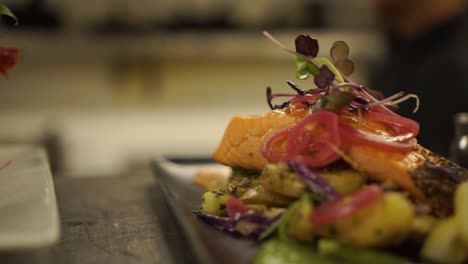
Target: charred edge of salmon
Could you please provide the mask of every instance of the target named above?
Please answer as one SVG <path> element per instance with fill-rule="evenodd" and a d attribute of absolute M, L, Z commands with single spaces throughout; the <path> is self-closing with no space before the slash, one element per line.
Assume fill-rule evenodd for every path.
<path fill-rule="evenodd" d="M 448 216 L 453 213 L 453 199 L 456 188 L 461 182 L 468 180 L 468 170 L 450 161 L 445 158 L 426 149 L 419 145 L 416 149 L 416 151 L 427 159 L 424 163 L 411 173 L 411 176 L 417 187 L 422 190 L 431 205 L 433 214 L 440 217 Z"/>

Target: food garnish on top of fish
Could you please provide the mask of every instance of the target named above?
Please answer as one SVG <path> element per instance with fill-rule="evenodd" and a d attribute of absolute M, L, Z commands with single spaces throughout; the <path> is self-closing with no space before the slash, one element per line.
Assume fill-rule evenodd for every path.
<path fill-rule="evenodd" d="M 233 117 L 227 126 L 221 142 L 213 155 L 215 161 L 234 168 L 225 188 L 205 193 L 201 211 L 196 211 L 197 215 L 220 230 L 256 237 L 263 239 L 276 234 L 275 242 L 280 244 L 289 239 L 310 243 L 326 243 L 329 238 L 340 245 L 340 252 L 346 251 L 341 247 L 364 248 L 382 248 L 403 244 L 418 236 L 421 249 L 421 257 L 436 262 L 458 262 L 464 260 L 468 255 L 460 253 L 460 246 L 446 247 L 442 250 L 434 251 L 443 241 L 447 243 L 465 239 L 465 244 L 462 248 L 468 249 L 468 231 L 468 210 L 457 204 L 468 202 L 468 191 L 463 191 L 461 182 L 468 180 L 468 171 L 418 144 L 417 137 L 420 127 L 416 121 L 399 115 L 393 111 L 397 105 L 411 98 L 416 99 L 415 112 L 420 105 L 417 95 L 400 93 L 385 98 L 378 92 L 352 82 L 348 77 L 354 70 L 353 62 L 348 59 L 349 49 L 345 42 L 339 40 L 333 44 L 330 54 L 332 59 L 318 58 L 318 42 L 307 35 L 299 35 L 295 42 L 296 50 L 292 51 L 265 32 L 268 38 L 290 53 L 294 54 L 297 68 L 296 76 L 302 80 L 313 76 L 315 87 L 306 91 L 291 81 L 286 82 L 294 92 L 276 94 L 268 87 L 266 94 L 271 111 L 255 116 Z M 265 245 L 255 263 L 262 263 L 263 257 L 269 246 Z M 288 98 L 285 102 L 274 106 L 272 101 L 277 98 Z M 456 228 L 446 222 L 459 223 L 463 217 L 466 223 Z M 450 237 L 442 228 L 452 231 Z M 454 199 L 455 191 L 460 194 Z"/>

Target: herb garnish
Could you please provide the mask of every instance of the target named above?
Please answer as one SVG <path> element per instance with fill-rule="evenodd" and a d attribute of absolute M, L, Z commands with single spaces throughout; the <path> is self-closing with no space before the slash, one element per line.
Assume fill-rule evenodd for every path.
<path fill-rule="evenodd" d="M 300 35 L 295 38 L 295 51 L 290 49 L 284 45 L 267 32 L 263 32 L 266 37 L 286 51 L 294 55 L 294 59 L 296 66 L 296 78 L 304 80 L 313 75 L 316 88 L 305 91 L 301 90 L 293 83 L 288 80 L 288 84 L 297 94 L 274 94 L 269 86 L 266 91 L 267 102 L 271 109 L 279 109 L 290 107 L 293 100 L 297 103 L 304 105 L 311 108 L 313 113 L 323 108 L 332 111 L 337 112 L 346 108 L 351 111 L 358 110 L 360 115 L 361 110 L 368 111 L 373 106 L 382 105 L 386 111 L 391 112 L 399 104 L 411 98 L 416 99 L 415 113 L 419 107 L 419 99 L 417 95 L 411 94 L 404 96 L 404 93 L 398 93 L 385 99 L 380 92 L 353 83 L 346 77 L 354 72 L 354 63 L 348 58 L 349 54 L 349 48 L 345 41 L 338 41 L 334 42 L 330 50 L 331 61 L 326 58 L 318 58 L 319 46 L 318 41 L 307 35 Z M 290 97 L 291 99 L 278 105 L 272 103 L 272 100 L 277 97 Z"/>
<path fill-rule="evenodd" d="M 5 5 L 0 3 L 0 14 L 1 16 L 5 16 L 13 19 L 15 23 L 14 24 L 16 27 L 19 23 L 18 19 L 10 9 Z"/>
<path fill-rule="evenodd" d="M 333 82 L 334 78 L 335 80 L 335 74 L 325 65 L 320 68 L 319 74 L 316 75 L 314 79 L 314 83 L 320 88 L 324 88 L 327 87 L 332 86 Z"/>
<path fill-rule="evenodd" d="M 336 90 L 338 91 L 333 92 L 327 96 L 325 96 L 319 99 L 323 99 L 324 101 L 319 107 L 319 103 L 315 104 L 314 111 L 318 111 L 321 107 L 322 108 L 332 111 L 338 111 L 348 106 L 357 97 L 352 92 L 340 90 Z"/>
<path fill-rule="evenodd" d="M 313 58 L 317 56 L 319 49 L 318 42 L 317 40 L 312 38 L 308 35 L 298 35 L 295 40 L 295 44 L 296 52 L 305 56 Z"/>
<path fill-rule="evenodd" d="M 347 44 L 343 41 L 335 41 L 330 50 L 330 57 L 331 57 L 333 61 L 335 66 L 340 70 L 342 74 L 348 76 L 354 72 L 354 63 L 350 60 L 348 58 L 349 52 L 349 48 Z"/>

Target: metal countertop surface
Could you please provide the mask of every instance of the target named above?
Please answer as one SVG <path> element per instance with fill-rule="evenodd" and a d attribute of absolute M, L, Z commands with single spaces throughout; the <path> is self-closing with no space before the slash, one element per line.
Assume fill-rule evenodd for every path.
<path fill-rule="evenodd" d="M 47 264 L 63 263 L 72 264 L 111 263 L 115 264 L 124 263 L 182 263 L 190 260 L 183 250 L 187 245 L 183 240 L 179 229 L 158 186 L 156 179 L 152 176 L 149 164 L 147 169 L 136 171 L 123 176 L 109 177 L 88 177 L 84 178 L 60 177 L 54 178 L 54 182 L 61 221 L 61 237 L 58 243 L 50 248 L 0 253 L 0 263 L 18 263 Z"/>

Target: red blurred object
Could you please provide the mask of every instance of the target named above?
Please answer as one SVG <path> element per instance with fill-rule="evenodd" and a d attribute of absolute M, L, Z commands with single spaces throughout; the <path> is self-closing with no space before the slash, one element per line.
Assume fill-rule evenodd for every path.
<path fill-rule="evenodd" d="M 250 210 L 244 203 L 237 199 L 233 197 L 230 197 L 226 203 L 226 207 L 227 213 L 230 219 L 233 220 L 234 220 L 239 217 L 243 214 Z"/>
<path fill-rule="evenodd" d="M 363 188 L 357 192 L 341 198 L 337 200 L 331 201 L 320 206 L 311 216 L 310 221 L 315 225 L 325 225 L 334 223 L 339 220 L 345 218 L 358 212 L 362 209 L 367 207 L 373 204 L 383 197 L 383 192 L 378 186 L 374 185 L 370 185 Z"/>
<path fill-rule="evenodd" d="M 0 167 L 0 171 L 8 167 L 12 162 L 12 160 L 8 160 L 1 166 Z"/>
<path fill-rule="evenodd" d="M 7 79 L 8 77 L 8 70 L 14 67 L 17 63 L 17 58 L 20 51 L 18 48 L 1 47 L 0 45 L 0 73 L 2 73 Z"/>

